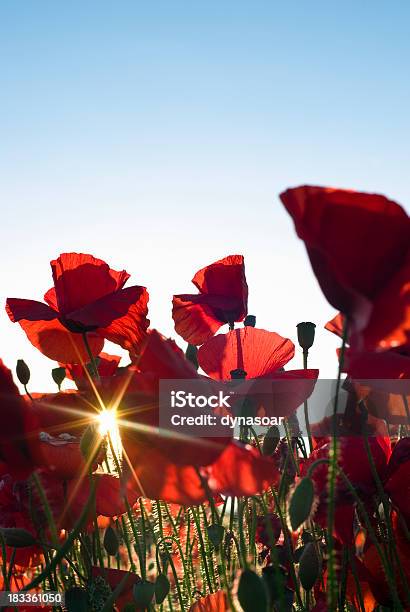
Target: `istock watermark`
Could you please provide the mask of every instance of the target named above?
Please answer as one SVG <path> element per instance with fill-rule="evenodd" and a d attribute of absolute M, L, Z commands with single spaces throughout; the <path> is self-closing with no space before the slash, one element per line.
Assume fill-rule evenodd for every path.
<path fill-rule="evenodd" d="M 231 408 L 230 400 L 233 393 L 232 391 L 227 395 L 220 390 L 217 395 L 197 395 L 194 393 L 183 390 L 171 390 L 170 395 L 170 403 L 172 408 L 182 408 L 187 406 L 191 408 L 205 408 L 203 407 L 215 408 L 222 407 Z"/>
<path fill-rule="evenodd" d="M 307 436 L 304 405 L 305 401 L 313 434 L 323 436 L 336 434 L 340 436 L 355 434 L 346 426 L 345 414 L 348 399 L 354 394 L 362 400 L 363 424 L 367 424 L 366 414 L 382 418 L 385 413 L 390 414 L 391 422 L 399 424 L 408 422 L 408 406 L 410 402 L 410 380 L 394 380 L 378 379 L 354 380 L 350 378 L 343 381 L 337 404 L 338 414 L 333 418 L 337 381 L 329 379 L 314 380 L 303 376 L 287 376 L 284 372 L 281 377 L 270 379 L 215 381 L 206 377 L 186 380 L 161 380 L 159 387 L 159 426 L 162 430 L 194 437 L 231 437 L 241 427 L 254 428 L 257 434 L 276 424 L 279 428 L 285 418 L 292 418 L 292 435 Z M 375 435 L 373 429 L 368 425 L 368 436 Z"/>

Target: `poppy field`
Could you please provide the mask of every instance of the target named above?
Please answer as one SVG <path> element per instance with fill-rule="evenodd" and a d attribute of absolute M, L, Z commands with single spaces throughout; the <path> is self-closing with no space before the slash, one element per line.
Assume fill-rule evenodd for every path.
<path fill-rule="evenodd" d="M 325 327 L 340 338 L 340 347 L 334 357 L 333 393 L 320 421 L 314 418 L 310 403 L 322 374 L 309 366 L 309 352 L 315 345 L 315 321 L 296 321 L 298 346 L 281 335 L 279 320 L 273 329 L 258 328 L 257 313 L 248 312 L 248 288 L 243 255 L 231 254 L 193 273 L 193 293 L 174 295 L 169 304 L 175 326 L 174 340 L 149 325 L 149 288 L 133 285 L 128 272 L 111 269 L 108 263 L 88 253 L 63 253 L 51 262 L 53 287 L 45 289 L 43 303 L 24 295 L 7 298 L 4 314 L 38 351 L 55 362 L 51 374 L 55 392 L 39 393 L 31 386 L 30 365 L 19 359 L 16 365 L 0 363 L 0 524 L 2 609 L 95 612 L 172 611 L 177 612 L 388 611 L 410 610 L 410 219 L 401 206 L 381 195 L 304 185 L 284 191 L 279 197 L 306 249 L 307 259 L 328 302 L 338 313 Z M 242 397 L 236 404 L 221 401 L 210 409 L 209 416 L 243 417 L 243 425 L 225 429 L 222 435 L 193 435 L 162 426 L 160 385 L 165 381 L 211 387 L 219 398 L 234 388 Z M 128 358 L 103 352 L 106 340 L 121 348 Z M 255 418 L 278 419 L 278 423 L 254 428 Z M 297 351 L 303 355 L 303 369 L 291 367 Z"/>

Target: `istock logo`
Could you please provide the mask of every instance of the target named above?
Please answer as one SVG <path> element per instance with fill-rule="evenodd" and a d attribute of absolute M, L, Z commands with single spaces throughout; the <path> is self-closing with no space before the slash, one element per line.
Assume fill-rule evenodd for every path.
<path fill-rule="evenodd" d="M 197 395 L 191 392 L 187 392 L 183 390 L 171 391 L 171 408 L 196 407 L 201 408 L 206 407 L 215 408 L 223 406 L 229 408 L 231 407 L 229 402 L 230 398 L 230 395 L 224 395 L 222 391 L 218 391 L 218 395 L 212 395 L 208 396 L 204 395 Z"/>

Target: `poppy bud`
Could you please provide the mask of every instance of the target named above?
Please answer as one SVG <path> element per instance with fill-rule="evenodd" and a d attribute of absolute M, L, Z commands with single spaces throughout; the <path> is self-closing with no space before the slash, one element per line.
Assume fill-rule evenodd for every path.
<path fill-rule="evenodd" d="M 288 521 L 292 531 L 296 531 L 311 515 L 312 509 L 314 509 L 314 490 L 313 481 L 309 478 L 305 476 L 297 485 L 291 494 L 288 513 Z"/>
<path fill-rule="evenodd" d="M 36 540 L 32 534 L 28 531 L 24 529 L 20 528 L 1 528 L 0 533 L 6 545 L 15 548 L 21 548 L 28 547 L 32 546 L 36 544 Z"/>
<path fill-rule="evenodd" d="M 117 554 L 119 546 L 119 542 L 117 534 L 113 527 L 108 526 L 105 532 L 104 537 L 103 543 L 105 549 L 108 554 L 114 556 Z"/>
<path fill-rule="evenodd" d="M 80 449 L 83 456 L 87 461 L 93 461 L 99 452 L 101 447 L 103 443 L 103 439 L 99 431 L 98 425 L 90 424 L 85 430 L 81 438 L 80 443 Z"/>
<path fill-rule="evenodd" d="M 78 587 L 74 587 L 69 589 L 65 592 L 65 607 L 67 610 L 67 612 L 86 612 L 89 610 L 88 599 L 88 595 L 86 590 L 82 588 Z"/>
<path fill-rule="evenodd" d="M 242 573 L 239 582 L 237 595 L 244 612 L 254 612 L 257 610 L 268 610 L 268 594 L 266 585 L 262 579 L 253 571 L 249 569 L 245 569 Z"/>
<path fill-rule="evenodd" d="M 155 587 L 154 583 L 147 581 L 143 581 L 136 583 L 133 587 L 133 594 L 134 600 L 139 608 L 145 609 L 149 608 L 152 602 L 155 592 Z"/>
<path fill-rule="evenodd" d="M 305 546 L 299 561 L 299 578 L 303 588 L 307 591 L 311 590 L 319 577 L 321 570 L 321 560 L 318 556 L 314 543 L 312 542 Z"/>
<path fill-rule="evenodd" d="M 238 369 L 231 370 L 230 373 L 231 379 L 245 379 L 247 374 L 248 373 L 243 370 L 238 368 Z"/>
<path fill-rule="evenodd" d="M 20 359 L 18 359 L 16 367 L 16 371 L 17 377 L 20 383 L 25 386 L 27 385 L 30 379 L 30 370 L 24 360 Z"/>
<path fill-rule="evenodd" d="M 64 367 L 59 367 L 52 369 L 52 372 L 51 372 L 53 380 L 57 385 L 60 390 L 61 385 L 64 380 L 66 376 L 66 371 Z"/>
<path fill-rule="evenodd" d="M 254 327 L 256 326 L 256 316 L 252 315 L 247 315 L 244 320 L 244 326 L 247 327 L 247 326 Z"/>
<path fill-rule="evenodd" d="M 190 361 L 195 368 L 197 370 L 199 366 L 197 357 L 197 353 L 198 351 L 196 346 L 188 343 L 187 348 L 185 354 L 187 360 Z"/>
<path fill-rule="evenodd" d="M 299 344 L 304 351 L 306 351 L 310 349 L 314 342 L 315 334 L 315 329 L 316 325 L 311 322 L 302 322 L 297 325 L 297 330 L 298 340 Z"/>
<path fill-rule="evenodd" d="M 263 455 L 267 456 L 271 456 L 273 455 L 280 440 L 280 432 L 278 427 L 274 425 L 274 426 L 270 427 L 267 432 L 264 438 L 262 448 Z"/>
<path fill-rule="evenodd" d="M 157 605 L 161 605 L 169 593 L 170 589 L 170 582 L 165 574 L 158 574 L 155 584 L 155 600 Z"/>
<path fill-rule="evenodd" d="M 218 524 L 212 524 L 207 527 L 207 532 L 208 538 L 215 548 L 219 546 L 224 538 L 225 530 L 223 526 Z"/>

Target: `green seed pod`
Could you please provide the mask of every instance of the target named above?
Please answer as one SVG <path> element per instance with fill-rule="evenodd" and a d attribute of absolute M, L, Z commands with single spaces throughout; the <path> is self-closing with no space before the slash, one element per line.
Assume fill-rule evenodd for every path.
<path fill-rule="evenodd" d="M 315 329 L 316 325 L 311 322 L 302 322 L 297 325 L 298 342 L 302 349 L 306 351 L 310 349 L 314 342 L 315 334 Z"/>
<path fill-rule="evenodd" d="M 16 370 L 16 374 L 19 381 L 22 385 L 26 386 L 28 383 L 30 379 L 30 370 L 24 360 L 20 359 L 17 361 Z"/>
<path fill-rule="evenodd" d="M 247 315 L 244 320 L 244 326 L 247 327 L 247 326 L 254 327 L 256 326 L 256 317 L 253 315 Z"/>
<path fill-rule="evenodd" d="M 51 372 L 53 380 L 57 385 L 60 389 L 60 387 L 66 376 L 66 371 L 64 367 L 59 367 L 52 369 L 52 372 Z"/>
<path fill-rule="evenodd" d="M 232 380 L 236 380 L 245 379 L 247 375 L 247 373 L 243 370 L 239 368 L 230 371 L 230 375 Z"/>

